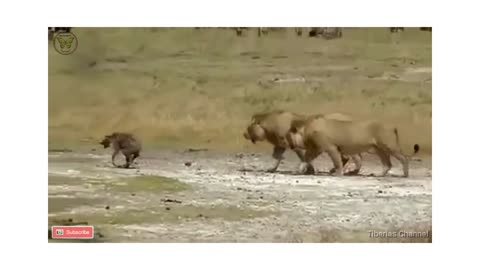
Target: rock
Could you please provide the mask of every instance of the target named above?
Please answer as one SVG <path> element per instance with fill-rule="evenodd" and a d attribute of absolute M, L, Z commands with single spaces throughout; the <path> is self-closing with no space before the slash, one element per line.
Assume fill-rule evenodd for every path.
<path fill-rule="evenodd" d="M 379 195 L 380 194 L 384 192 L 382 190 L 378 190 Z"/>
<path fill-rule="evenodd" d="M 183 202 L 175 199 L 163 199 L 160 201 L 170 203 L 181 203 Z"/>
<path fill-rule="evenodd" d="M 164 208 L 168 211 L 172 208 L 169 207 Z"/>
<path fill-rule="evenodd" d="M 184 165 L 188 167 L 192 165 L 192 162 L 185 162 Z"/>
<path fill-rule="evenodd" d="M 202 216 L 204 215 L 200 214 L 196 216 L 199 218 L 204 217 Z"/>
<path fill-rule="evenodd" d="M 190 148 L 185 151 L 187 152 L 195 152 L 208 151 L 208 149 L 204 148 L 194 149 L 196 148 Z"/>
<path fill-rule="evenodd" d="M 131 196 L 135 196 L 136 194 L 135 193 L 131 193 Z"/>
<path fill-rule="evenodd" d="M 347 196 L 352 197 L 353 197 L 352 193 L 350 192 L 348 192 Z"/>
<path fill-rule="evenodd" d="M 111 207 L 107 205 L 105 208 L 107 210 L 111 209 L 109 208 Z"/>
<path fill-rule="evenodd" d="M 258 198 L 262 199 L 265 197 L 261 196 Z"/>

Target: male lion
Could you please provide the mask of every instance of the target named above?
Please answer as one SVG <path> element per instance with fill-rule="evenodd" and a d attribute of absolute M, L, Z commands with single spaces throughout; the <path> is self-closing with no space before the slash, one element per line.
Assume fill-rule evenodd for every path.
<path fill-rule="evenodd" d="M 243 135 L 245 139 L 249 140 L 254 144 L 258 141 L 262 141 L 266 140 L 274 146 L 273 152 L 272 156 L 276 161 L 273 167 L 267 170 L 269 172 L 275 172 L 283 159 L 284 159 L 283 155 L 287 148 L 290 148 L 297 154 L 303 165 L 305 161 L 305 150 L 303 145 L 297 145 L 294 147 L 287 141 L 286 137 L 294 121 L 304 121 L 308 117 L 303 115 L 281 110 L 277 110 L 272 112 L 256 114 L 252 116 L 250 125 L 247 128 Z M 342 120 L 351 120 L 349 116 L 338 113 L 327 114 L 326 117 Z M 307 167 L 299 169 L 302 173 L 313 174 L 315 171 L 313 165 L 307 162 Z M 354 160 L 357 168 L 353 173 L 360 171 L 360 158 L 355 157 Z M 342 156 L 343 166 L 347 163 L 349 159 Z"/>
<path fill-rule="evenodd" d="M 303 146 L 306 150 L 305 157 L 305 161 L 308 165 L 319 155 L 323 152 L 327 152 L 333 162 L 336 175 L 343 175 L 343 163 L 340 155 L 355 155 L 363 152 L 367 152 L 372 149 L 380 158 L 384 168 L 381 176 L 385 176 L 392 167 L 390 159 L 391 154 L 402 163 L 404 176 L 408 178 L 408 158 L 401 151 L 399 141 L 398 129 L 395 127 L 389 127 L 377 121 L 341 121 L 334 119 L 329 119 L 322 115 L 317 115 L 303 120 L 301 119 L 294 121 L 287 137 L 290 144 Z M 414 154 L 418 152 L 419 148 L 418 144 L 414 144 Z"/>
<path fill-rule="evenodd" d="M 106 135 L 100 144 L 107 148 L 112 144 L 114 151 L 112 155 L 112 163 L 116 168 L 117 166 L 115 163 L 115 158 L 120 151 L 122 152 L 126 159 L 126 164 L 122 167 L 128 168 L 139 155 L 142 148 L 140 141 L 136 137 L 129 133 L 123 133 L 115 132 L 110 135 Z"/>

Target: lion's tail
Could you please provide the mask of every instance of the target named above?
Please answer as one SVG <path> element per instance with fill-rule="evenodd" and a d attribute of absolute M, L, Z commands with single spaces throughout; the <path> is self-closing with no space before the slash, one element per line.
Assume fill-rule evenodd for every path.
<path fill-rule="evenodd" d="M 395 137 L 396 139 L 396 143 L 399 150 L 400 148 L 400 143 L 399 139 L 398 130 L 397 128 L 394 128 Z"/>
<path fill-rule="evenodd" d="M 396 136 L 396 142 L 398 149 L 402 149 L 400 147 L 400 143 L 399 139 L 398 130 L 397 128 L 394 128 L 395 138 Z M 414 151 L 412 155 L 410 157 L 414 155 L 419 152 L 420 148 L 421 147 L 417 144 L 414 144 Z"/>
<path fill-rule="evenodd" d="M 414 144 L 414 154 L 418 153 L 419 149 L 420 151 L 420 146 L 418 144 Z"/>

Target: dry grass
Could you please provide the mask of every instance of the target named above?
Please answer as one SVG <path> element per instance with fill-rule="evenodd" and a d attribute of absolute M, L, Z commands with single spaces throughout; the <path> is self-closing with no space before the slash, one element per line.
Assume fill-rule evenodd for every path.
<path fill-rule="evenodd" d="M 80 146 L 83 138 L 95 139 L 113 131 L 135 131 L 149 146 L 176 147 L 207 147 L 222 150 L 235 150 L 253 147 L 240 136 L 252 113 L 274 109 L 286 109 L 304 113 L 313 113 L 337 111 L 355 114 L 359 118 L 375 117 L 395 123 L 400 127 L 403 144 L 410 149 L 414 141 L 422 144 L 425 154 L 431 154 L 431 127 L 432 105 L 431 72 L 431 34 L 414 28 L 393 35 L 385 28 L 367 28 L 345 29 L 343 39 L 326 41 L 320 38 L 296 37 L 293 29 L 276 32 L 266 37 L 258 38 L 253 30 L 243 37 L 236 37 L 234 31 L 222 29 L 161 28 L 73 28 L 79 42 L 78 50 L 70 56 L 59 55 L 49 46 L 49 142 L 51 146 Z M 304 82 L 295 81 L 296 78 L 306 78 Z M 273 83 L 274 77 L 282 80 Z"/>

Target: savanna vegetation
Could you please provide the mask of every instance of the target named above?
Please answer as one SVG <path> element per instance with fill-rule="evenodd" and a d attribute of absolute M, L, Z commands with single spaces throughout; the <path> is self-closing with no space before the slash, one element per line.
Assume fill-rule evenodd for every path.
<path fill-rule="evenodd" d="M 72 28 L 78 40 L 78 48 L 72 55 L 59 55 L 49 42 L 49 146 L 62 146 L 72 148 L 92 145 L 104 135 L 116 131 L 134 132 L 150 147 L 203 147 L 228 151 L 254 147 L 241 136 L 253 113 L 276 109 L 292 110 L 299 113 L 343 112 L 352 114 L 359 119 L 374 117 L 399 125 L 401 134 L 401 142 L 407 150 L 415 143 L 420 143 L 424 154 L 431 154 L 432 128 L 432 84 L 431 80 L 432 52 L 432 33 L 406 27 L 404 32 L 392 33 L 386 28 L 344 28 L 342 38 L 329 40 L 304 36 L 298 37 L 293 29 L 283 29 L 258 38 L 256 30 L 251 29 L 239 37 L 232 29 L 156 28 Z"/>

